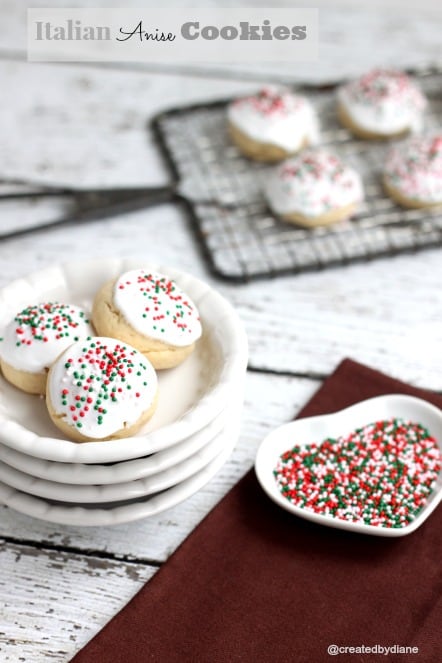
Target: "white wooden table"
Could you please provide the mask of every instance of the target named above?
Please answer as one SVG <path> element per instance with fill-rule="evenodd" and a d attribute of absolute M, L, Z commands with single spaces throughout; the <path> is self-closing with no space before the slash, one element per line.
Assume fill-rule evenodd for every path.
<path fill-rule="evenodd" d="M 235 304 L 246 326 L 250 344 L 250 363 L 241 438 L 229 461 L 205 489 L 174 509 L 148 520 L 110 528 L 80 528 L 51 525 L 0 507 L 0 661 L 68 661 L 155 572 L 204 516 L 253 463 L 255 451 L 263 436 L 272 428 L 292 418 L 341 358 L 350 356 L 420 386 L 442 390 L 441 251 L 435 250 L 334 270 L 237 287 L 216 281 L 209 275 L 183 214 L 170 204 L 106 220 L 57 230 L 0 244 L 0 287 L 17 276 L 63 259 L 115 255 L 140 256 L 185 269 L 210 281 Z M 164 183 L 168 177 L 150 136 L 146 132 L 146 118 L 162 108 L 195 100 L 227 96 L 257 87 L 250 79 L 270 76 L 240 69 L 228 72 L 172 68 L 29 64 L 23 61 L 24 4 L 3 0 L 5 20 L 0 23 L 0 72 L 3 96 L 0 126 L 0 177 L 83 186 L 133 186 Z M 383 9 L 324 10 L 321 16 L 321 61 L 313 67 L 284 72 L 288 79 L 323 80 L 354 74 L 376 64 L 415 65 L 435 62 L 440 53 L 441 13 L 431 9 L 418 15 L 390 9 L 382 2 Z M 14 227 L 25 219 L 49 218 L 60 211 L 51 203 L 20 205 L 11 202 L 0 207 L 2 225 Z"/>

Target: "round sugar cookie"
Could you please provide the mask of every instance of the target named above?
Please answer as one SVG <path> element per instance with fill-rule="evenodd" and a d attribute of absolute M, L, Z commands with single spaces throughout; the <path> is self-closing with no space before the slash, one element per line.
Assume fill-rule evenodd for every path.
<path fill-rule="evenodd" d="M 93 307 L 92 319 L 96 329 L 99 334 L 120 339 L 130 344 L 144 354 L 156 369 L 165 369 L 175 367 L 187 358 L 193 351 L 196 343 L 201 336 L 202 330 L 199 314 L 195 305 L 186 294 L 175 282 L 165 275 L 146 269 L 138 269 L 124 273 L 118 278 L 105 284 L 96 295 Z"/>
<path fill-rule="evenodd" d="M 442 206 L 442 131 L 420 137 L 414 137 L 402 144 L 392 148 L 387 157 L 383 176 L 385 188 L 390 197 L 403 207 L 412 208 L 425 208 Z"/>
<path fill-rule="evenodd" d="M 316 144 L 319 139 L 319 128 L 317 116 L 311 104 L 305 97 L 294 94 L 285 87 L 266 86 L 255 95 L 245 97 L 234 100 L 228 107 L 228 127 L 231 138 L 243 155 L 255 160 L 271 162 L 280 161 L 298 152 L 306 146 Z"/>
<path fill-rule="evenodd" d="M 147 358 L 132 347 L 113 338 L 93 337 L 86 340 L 76 342 L 63 352 L 50 369 L 47 382 L 46 402 L 49 414 L 55 425 L 68 437 L 78 442 L 107 440 L 128 437 L 135 434 L 151 417 L 155 411 L 158 386 L 156 373 Z"/>
<path fill-rule="evenodd" d="M 336 156 L 322 149 L 320 150 L 308 150 L 278 166 L 267 178 L 265 192 L 269 205 L 273 212 L 286 221 L 306 227 L 330 225 L 348 218 L 354 214 L 363 198 L 363 187 L 358 172 L 347 166 Z"/>
<path fill-rule="evenodd" d="M 0 344 L 0 363 L 3 375 L 11 383 L 25 392 L 36 394 L 45 394 L 47 375 L 49 368 L 62 351 L 77 340 L 86 338 L 94 333 L 84 310 L 76 306 L 54 302 L 47 302 L 29 306 L 19 312 L 7 326 Z"/>
<path fill-rule="evenodd" d="M 427 104 L 426 100 L 419 88 L 406 73 L 389 69 L 376 69 L 340 87 L 338 91 L 338 116 L 342 124 L 358 137 L 369 139 L 390 138 L 421 130 L 423 122 L 423 113 Z"/>

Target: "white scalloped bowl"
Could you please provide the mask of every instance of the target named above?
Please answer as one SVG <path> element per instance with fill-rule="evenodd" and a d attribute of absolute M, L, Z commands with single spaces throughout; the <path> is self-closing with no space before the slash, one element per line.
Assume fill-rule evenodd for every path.
<path fill-rule="evenodd" d="M 173 507 L 187 499 L 203 488 L 225 464 L 233 450 L 239 434 L 239 430 L 233 431 L 230 427 L 225 433 L 225 441 L 222 452 L 194 475 L 172 487 L 157 494 L 144 496 L 131 501 L 96 505 L 84 505 L 68 504 L 36 497 L 18 490 L 0 481 L 0 502 L 5 505 L 21 513 L 53 523 L 76 526 L 110 526 L 151 517 Z"/>
<path fill-rule="evenodd" d="M 225 444 L 225 433 L 223 429 L 200 450 L 188 458 L 170 468 L 149 477 L 114 484 L 102 485 L 74 485 L 40 479 L 11 467 L 4 463 L 0 463 L 0 481 L 25 493 L 47 499 L 76 504 L 89 503 L 111 503 L 117 501 L 129 500 L 160 492 L 180 483 L 202 469 L 217 456 L 221 453 Z"/>
<path fill-rule="evenodd" d="M 199 451 L 216 435 L 222 430 L 231 413 L 231 409 L 227 407 L 205 427 L 191 436 L 166 449 L 143 457 L 112 463 L 96 463 L 92 464 L 76 463 L 67 463 L 45 460 L 19 452 L 0 443 L 0 465 L 5 464 L 15 469 L 28 474 L 35 478 L 71 485 L 87 486 L 92 485 L 107 485 L 137 480 L 153 476 L 187 460 L 190 456 Z"/>
<path fill-rule="evenodd" d="M 328 515 L 318 514 L 294 505 L 281 494 L 274 477 L 273 471 L 281 454 L 290 449 L 295 445 L 307 445 L 320 442 L 329 437 L 334 438 L 374 421 L 393 418 L 401 418 L 421 423 L 427 428 L 437 441 L 442 451 L 442 411 L 425 401 L 411 396 L 391 394 L 368 399 L 332 414 L 298 419 L 274 430 L 263 440 L 257 452 L 255 463 L 256 475 L 263 489 L 276 504 L 298 516 L 322 525 L 367 534 L 386 537 L 400 537 L 414 532 L 431 514 L 442 500 L 442 472 L 440 473 L 435 486 L 426 503 L 413 521 L 404 527 L 390 528 L 350 522 Z"/>
<path fill-rule="evenodd" d="M 35 273 L 11 283 L 0 291 L 0 332 L 21 308 L 33 303 L 55 300 L 80 305 L 89 311 L 95 293 L 103 283 L 128 270 L 144 267 L 167 274 L 189 295 L 198 308 L 202 320 L 203 336 L 190 357 L 177 368 L 159 372 L 159 400 L 157 410 L 152 418 L 136 436 L 119 440 L 78 443 L 59 437 L 59 433 L 48 417 L 43 399 L 23 393 L 0 378 L 0 442 L 22 453 L 42 459 L 68 463 L 107 463 L 139 458 L 170 447 L 191 436 L 206 426 L 223 411 L 236 385 L 242 383 L 247 365 L 247 338 L 242 324 L 233 307 L 220 295 L 203 282 L 183 272 L 139 260 L 114 258 L 62 264 Z"/>

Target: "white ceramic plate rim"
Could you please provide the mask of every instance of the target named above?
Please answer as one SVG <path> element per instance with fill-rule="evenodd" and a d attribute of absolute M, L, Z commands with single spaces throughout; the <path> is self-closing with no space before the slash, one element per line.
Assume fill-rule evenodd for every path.
<path fill-rule="evenodd" d="M 100 486 L 90 485 L 73 485 L 36 478 L 26 473 L 15 469 L 0 461 L 0 480 L 20 491 L 42 498 L 70 503 L 109 503 L 117 501 L 129 500 L 163 491 L 187 479 L 205 466 L 221 452 L 224 439 L 221 431 L 204 445 L 204 447 L 183 461 L 176 465 L 152 476 L 137 480 Z"/>
<path fill-rule="evenodd" d="M 32 290 L 53 283 L 64 284 L 69 288 L 69 282 L 75 279 L 75 274 L 81 273 L 85 279 L 89 272 L 92 283 L 98 272 L 105 270 L 109 279 L 127 270 L 143 267 L 164 273 L 176 281 L 199 307 L 208 305 L 216 317 L 217 325 L 224 332 L 219 335 L 224 362 L 219 381 L 189 410 L 178 420 L 143 436 L 126 438 L 122 441 L 93 442 L 78 444 L 69 440 L 39 436 L 21 424 L 0 413 L 0 442 L 23 453 L 43 459 L 64 462 L 87 463 L 113 462 L 134 458 L 165 449 L 190 436 L 205 426 L 220 413 L 228 399 L 231 387 L 245 371 L 247 362 L 247 338 L 242 324 L 232 305 L 206 283 L 188 274 L 169 267 L 141 260 L 110 258 L 60 264 L 31 274 L 25 278 L 14 281 L 0 291 L 0 302 L 14 300 L 16 293 L 28 289 L 31 297 Z"/>
<path fill-rule="evenodd" d="M 49 481 L 73 485 L 106 485 L 133 481 L 155 475 L 185 460 L 205 446 L 216 435 L 221 431 L 227 419 L 230 415 L 231 405 L 229 404 L 221 413 L 207 425 L 193 435 L 162 451 L 157 452 L 147 457 L 121 461 L 111 465 L 68 463 L 45 460 L 19 452 L 0 443 L 0 461 L 31 476 Z M 243 397 L 238 394 L 237 399 Z"/>
<path fill-rule="evenodd" d="M 29 474 L 15 469 L 0 461 L 0 481 L 21 491 L 35 496 L 47 499 L 70 503 L 108 503 L 133 499 L 153 494 L 167 489 L 185 480 L 207 465 L 213 459 L 220 454 L 225 443 L 225 430 L 235 424 L 239 426 L 242 407 L 242 402 L 239 397 L 235 404 L 231 409 L 230 417 L 220 431 L 216 434 L 199 450 L 186 459 L 167 469 L 152 476 L 137 480 L 105 485 L 73 485 L 36 478 Z"/>
<path fill-rule="evenodd" d="M 407 526 L 400 528 L 386 528 L 340 520 L 331 516 L 316 514 L 295 506 L 282 496 L 274 479 L 273 470 L 281 454 L 296 445 L 304 445 L 319 442 L 328 437 L 336 437 L 373 421 L 397 417 L 404 418 L 421 423 L 426 426 L 442 448 L 442 412 L 436 407 L 418 398 L 399 394 L 391 394 L 362 401 L 350 407 L 332 414 L 295 420 L 272 431 L 261 443 L 256 456 L 255 469 L 258 480 L 268 496 L 282 508 L 308 520 L 331 527 L 384 537 L 401 537 L 417 530 L 436 508 L 442 499 L 442 472 L 439 476 L 436 486 L 419 515 Z"/>
<path fill-rule="evenodd" d="M 235 422 L 235 426 L 227 427 L 225 433 L 226 444 L 220 454 L 205 467 L 188 479 L 157 495 L 145 497 L 134 503 L 107 509 L 93 508 L 86 508 L 82 506 L 72 506 L 56 505 L 37 497 L 26 494 L 0 482 L 0 501 L 5 505 L 23 514 L 50 522 L 59 524 L 75 526 L 104 526 L 115 525 L 138 520 L 156 515 L 179 504 L 203 488 L 217 473 L 228 459 L 236 444 L 239 434 L 239 425 Z"/>

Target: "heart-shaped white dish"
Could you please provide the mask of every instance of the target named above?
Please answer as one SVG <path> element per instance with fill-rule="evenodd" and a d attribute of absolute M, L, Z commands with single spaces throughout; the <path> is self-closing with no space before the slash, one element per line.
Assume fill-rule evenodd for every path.
<path fill-rule="evenodd" d="M 426 427 L 442 449 L 442 411 L 423 400 L 409 396 L 392 394 L 369 399 L 332 414 L 295 420 L 272 431 L 263 441 L 258 450 L 255 463 L 255 469 L 259 482 L 270 498 L 283 508 L 301 517 L 326 526 L 379 536 L 390 537 L 404 536 L 414 531 L 425 521 L 442 500 L 442 472 L 440 473 L 435 486 L 422 509 L 412 522 L 405 526 L 396 528 L 383 527 L 351 522 L 339 519 L 330 515 L 319 514 L 296 506 L 283 496 L 278 487 L 273 472 L 281 454 L 295 446 L 319 444 L 327 438 L 335 438 L 375 421 L 397 418 L 419 423 Z"/>

